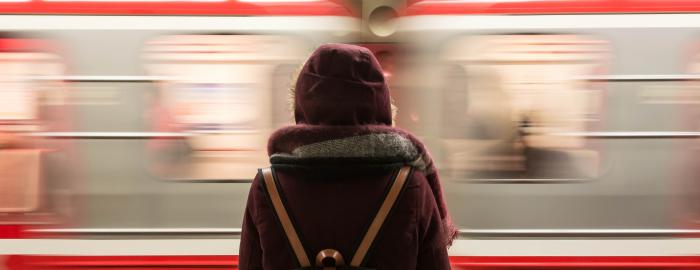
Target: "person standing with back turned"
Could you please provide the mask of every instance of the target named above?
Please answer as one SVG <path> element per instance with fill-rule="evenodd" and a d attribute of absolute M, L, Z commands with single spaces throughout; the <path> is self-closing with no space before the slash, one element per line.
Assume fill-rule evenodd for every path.
<path fill-rule="evenodd" d="M 270 270 L 313 269 L 439 270 L 450 269 L 447 249 L 457 234 L 445 204 L 436 170 L 425 146 L 410 133 L 392 127 L 392 111 L 390 94 L 379 63 L 369 50 L 359 46 L 340 44 L 327 44 L 319 47 L 310 57 L 300 72 L 294 90 L 294 113 L 296 125 L 281 128 L 272 134 L 268 143 L 271 167 L 260 170 L 252 183 L 243 223 L 239 257 L 239 270 L 263 269 Z"/>

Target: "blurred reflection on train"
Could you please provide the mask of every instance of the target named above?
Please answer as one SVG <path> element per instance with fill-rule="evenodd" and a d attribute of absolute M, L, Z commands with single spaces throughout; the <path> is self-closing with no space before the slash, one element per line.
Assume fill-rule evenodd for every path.
<path fill-rule="evenodd" d="M 345 6 L 327 0 L 231 1 L 124 1 L 118 2 L 90 1 L 74 2 L 64 1 L 0 2 L 0 32 L 8 37 L 0 40 L 0 74 L 3 87 L 0 99 L 0 188 L 0 220 L 9 226 L 0 227 L 0 237 L 16 237 L 18 225 L 25 233 L 34 229 L 70 229 L 79 234 L 97 230 L 144 233 L 154 229 L 173 229 L 187 235 L 189 228 L 212 228 L 235 234 L 240 226 L 250 181 L 258 168 L 266 165 L 266 139 L 275 127 L 290 123 L 287 101 L 290 78 L 308 52 L 321 43 L 347 41 L 358 36 L 359 22 Z M 44 193 L 69 195 L 61 213 L 71 211 L 71 216 L 58 215 L 58 205 Z M 77 154 L 80 165 L 45 161 L 49 156 L 75 163 Z M 52 213 L 53 220 L 37 220 L 43 212 Z M 20 213 L 33 220 L 14 219 Z M 70 116 L 63 107 L 73 109 Z"/>
<path fill-rule="evenodd" d="M 452 181 L 448 185 L 450 205 L 465 234 L 510 235 L 514 230 L 526 234 L 532 230 L 555 235 L 573 231 L 587 231 L 582 235 L 682 235 L 700 227 L 700 223 L 690 224 L 689 217 L 700 213 L 688 207 L 690 193 L 697 193 L 697 170 L 694 161 L 683 163 L 696 152 L 697 122 L 690 113 L 696 106 L 696 84 L 689 83 L 700 69 L 688 69 L 700 40 L 698 25 L 689 21 L 700 5 L 697 1 L 598 1 L 496 1 L 486 4 L 475 1 L 419 1 L 408 8 L 400 28 L 410 41 L 412 63 L 404 66 L 421 66 L 403 77 L 413 79 L 404 83 L 422 90 L 416 98 L 425 104 L 419 118 L 433 119 L 413 126 L 432 126 L 421 130 L 422 135 L 433 139 L 433 148 L 440 152 L 442 168 Z M 621 14 L 654 11 L 668 14 Z M 482 16 L 486 14 L 515 14 L 519 16 Z"/>

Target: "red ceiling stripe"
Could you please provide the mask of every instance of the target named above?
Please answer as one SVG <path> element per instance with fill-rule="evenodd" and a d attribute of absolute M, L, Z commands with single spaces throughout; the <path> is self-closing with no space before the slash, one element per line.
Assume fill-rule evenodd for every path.
<path fill-rule="evenodd" d="M 508 1 L 463 1 L 425 0 L 416 2 L 407 8 L 406 15 L 437 15 L 478 14 L 565 14 L 588 13 L 687 13 L 700 12 L 700 1 L 690 0 L 659 0 L 655 1 L 649 0 L 558 0 Z"/>
<path fill-rule="evenodd" d="M 87 1 L 79 2 L 50 2 L 34 0 L 29 2 L 0 2 L 0 14 L 59 14 L 116 15 L 188 15 L 261 16 L 352 16 L 347 8 L 334 2 L 325 0 L 310 2 L 282 2 L 278 3 L 270 2 L 256 3 L 240 2 L 232 0 L 220 2 L 182 2 L 178 1 L 168 2 L 91 2 Z"/>

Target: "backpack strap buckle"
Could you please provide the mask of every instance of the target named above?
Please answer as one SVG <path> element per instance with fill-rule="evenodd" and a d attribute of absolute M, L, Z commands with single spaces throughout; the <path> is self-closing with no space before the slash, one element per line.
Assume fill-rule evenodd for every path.
<path fill-rule="evenodd" d="M 316 266 L 321 267 L 325 270 L 335 270 L 339 266 L 345 266 L 344 260 L 342 256 L 339 251 L 332 249 L 324 249 L 317 254 L 316 259 Z"/>

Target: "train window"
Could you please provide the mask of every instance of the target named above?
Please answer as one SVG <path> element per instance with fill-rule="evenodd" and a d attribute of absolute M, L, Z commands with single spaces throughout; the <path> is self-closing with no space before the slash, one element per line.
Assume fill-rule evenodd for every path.
<path fill-rule="evenodd" d="M 69 120 L 65 112 L 65 89 L 56 77 L 63 73 L 63 61 L 53 50 L 51 43 L 45 40 L 22 38 L 0 38 L 0 214 L 0 222 L 19 224 L 27 222 L 36 223 L 54 221 L 58 214 L 63 211 L 64 199 L 55 191 L 68 188 L 67 182 L 71 180 L 66 178 L 70 169 L 65 167 L 67 145 L 34 136 L 28 136 L 29 133 L 51 131 L 61 127 L 65 127 L 64 123 Z"/>
<path fill-rule="evenodd" d="M 599 92 L 590 88 L 581 78 L 592 75 L 601 69 L 608 54 L 608 45 L 605 41 L 583 36 L 557 34 L 543 35 L 517 34 L 513 35 L 488 35 L 462 38 L 453 42 L 443 51 L 442 58 L 447 66 L 445 84 L 442 91 L 446 106 L 443 110 L 444 123 L 443 136 L 449 170 L 458 176 L 473 179 L 582 179 L 595 177 L 598 173 L 599 152 L 590 146 L 583 136 L 577 135 L 589 129 L 599 118 Z"/>
<path fill-rule="evenodd" d="M 0 75 L 6 79 L 1 82 L 3 92 L 0 107 L 0 120 L 11 121 L 28 121 L 36 119 L 37 100 L 35 91 L 26 85 L 32 81 L 20 79 L 24 75 L 32 74 L 32 67 L 37 66 L 36 62 L 31 60 L 37 60 L 37 55 L 30 57 L 35 59 L 23 61 L 6 61 L 10 59 L 23 56 L 22 54 L 12 53 L 4 53 L 2 58 L 9 58 L 3 63 L 4 68 L 0 71 Z"/>
<path fill-rule="evenodd" d="M 0 121 L 3 125 L 0 128 L 4 130 L 10 129 L 18 131 L 36 131 L 41 128 L 38 126 L 39 114 L 39 102 L 43 95 L 53 95 L 45 91 L 41 91 L 42 85 L 46 84 L 47 80 L 41 79 L 42 76 L 54 76 L 61 73 L 60 59 L 55 55 L 49 53 L 35 52 L 0 52 L 0 63 L 3 67 L 0 71 L 2 89 L 0 103 Z"/>
<path fill-rule="evenodd" d="M 156 38 L 147 44 L 146 53 L 149 72 L 159 78 L 157 103 L 159 116 L 155 118 L 162 131 L 174 131 L 187 133 L 188 137 L 183 141 L 159 142 L 160 154 L 156 160 L 158 173 L 169 179 L 210 180 L 251 179 L 257 167 L 266 165 L 265 145 L 267 136 L 278 120 L 270 99 L 283 99 L 286 103 L 287 95 L 279 97 L 277 92 L 269 90 L 274 87 L 281 87 L 279 83 L 271 82 L 280 65 L 297 66 L 304 54 L 304 49 L 296 40 L 281 36 L 259 35 L 176 35 Z M 285 90 L 288 85 L 285 79 Z"/>

